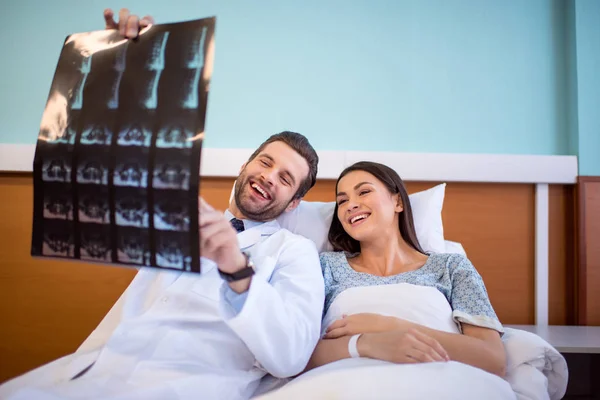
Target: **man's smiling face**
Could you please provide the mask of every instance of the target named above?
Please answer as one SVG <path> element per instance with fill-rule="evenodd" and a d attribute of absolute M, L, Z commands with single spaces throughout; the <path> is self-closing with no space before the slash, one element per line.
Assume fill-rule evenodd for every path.
<path fill-rule="evenodd" d="M 285 211 L 292 209 L 298 204 L 299 199 L 293 199 L 300 185 L 308 176 L 309 168 L 307 161 L 298 153 L 282 141 L 276 141 L 269 144 L 253 159 L 244 166 L 237 180 L 235 188 L 235 203 L 240 212 L 246 217 L 252 220 L 263 221 L 275 219 Z"/>

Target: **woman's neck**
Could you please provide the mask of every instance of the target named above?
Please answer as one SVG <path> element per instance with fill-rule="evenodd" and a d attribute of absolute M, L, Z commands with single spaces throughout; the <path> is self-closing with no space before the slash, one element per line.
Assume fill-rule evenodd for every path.
<path fill-rule="evenodd" d="M 387 235 L 382 235 L 378 240 L 371 242 L 361 242 L 361 252 L 354 260 L 354 268 L 376 275 L 385 276 L 395 275 L 404 272 L 415 270 L 421 267 L 426 261 L 428 256 L 421 253 L 408 244 L 402 237 L 398 230 L 397 234 Z"/>

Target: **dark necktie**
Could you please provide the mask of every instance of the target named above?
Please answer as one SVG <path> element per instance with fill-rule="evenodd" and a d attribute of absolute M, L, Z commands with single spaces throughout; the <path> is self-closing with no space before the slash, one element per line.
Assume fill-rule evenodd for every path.
<path fill-rule="evenodd" d="M 232 225 L 236 230 L 238 233 L 244 231 L 244 225 L 242 220 L 236 218 L 232 218 L 230 221 Z"/>

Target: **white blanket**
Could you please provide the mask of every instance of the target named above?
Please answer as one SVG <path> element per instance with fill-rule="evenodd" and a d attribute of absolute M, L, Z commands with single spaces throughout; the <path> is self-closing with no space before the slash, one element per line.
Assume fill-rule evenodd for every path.
<path fill-rule="evenodd" d="M 507 356 L 507 372 L 506 379 L 511 385 L 519 400 L 540 399 L 562 399 L 566 391 L 568 380 L 568 368 L 565 358 L 552 346 L 536 334 L 517 329 L 506 328 L 503 340 Z"/>
<path fill-rule="evenodd" d="M 310 371 L 277 390 L 258 398 L 262 400 L 298 399 L 386 399 L 390 398 L 417 399 L 429 398 L 460 399 L 483 399 L 488 400 L 509 398 L 522 400 L 561 399 L 566 391 L 568 373 L 565 360 L 552 346 L 538 336 L 525 331 L 506 328 L 503 340 L 507 354 L 507 375 L 505 380 L 473 367 L 454 362 L 411 365 L 396 365 L 375 360 L 363 359 L 342 360 Z M 451 310 L 444 296 L 436 289 L 411 285 L 402 290 L 390 285 L 373 287 L 374 291 L 354 289 L 343 292 L 334 302 L 325 317 L 324 328 L 342 315 L 363 312 L 376 312 L 392 315 L 441 330 L 458 332 L 450 316 Z M 97 349 L 103 345 L 116 326 L 122 312 L 123 295 L 95 331 L 91 334 L 78 350 L 79 359 L 86 362 L 81 365 L 72 365 L 70 356 L 54 361 L 55 367 L 63 366 L 71 370 L 61 375 L 71 376 L 85 367 L 96 357 Z M 12 385 L 26 385 L 23 379 L 39 384 L 50 383 L 55 377 L 42 374 L 43 370 L 39 369 L 33 373 L 25 375 L 2 386 L 0 398 L 4 389 L 10 392 Z M 265 393 L 272 388 L 280 387 L 284 382 L 266 377 L 257 392 Z M 83 354 L 89 355 L 89 363 L 86 359 Z"/>
<path fill-rule="evenodd" d="M 568 376 L 566 361 L 558 351 L 538 336 L 524 331 L 507 328 L 503 340 L 507 354 L 507 375 L 505 380 L 477 368 L 456 362 L 401 365 L 363 358 L 341 360 L 307 372 L 282 388 L 257 398 L 264 400 L 295 399 L 363 399 L 367 398 L 388 399 L 396 398 L 409 399 L 437 398 L 452 399 L 510 399 L 529 400 L 562 398 L 566 390 Z M 444 296 L 435 288 L 400 283 L 392 285 L 364 287 L 348 289 L 336 298 L 324 318 L 323 330 L 342 315 L 369 312 L 398 317 L 436 329 L 455 333 L 459 331 L 451 316 L 452 311 Z"/>
<path fill-rule="evenodd" d="M 423 399 L 490 400 L 517 399 L 508 382 L 499 377 L 473 367 L 457 362 L 414 364 L 393 364 L 367 359 L 346 359 L 312 370 L 278 390 L 257 398 L 261 400 L 330 399 L 358 400 L 369 399 L 384 400 L 388 399 L 419 400 Z"/>

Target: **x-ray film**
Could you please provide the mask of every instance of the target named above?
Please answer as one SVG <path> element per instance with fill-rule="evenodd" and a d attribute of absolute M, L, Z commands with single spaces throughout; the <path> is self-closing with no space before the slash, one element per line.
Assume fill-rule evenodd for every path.
<path fill-rule="evenodd" d="M 198 209 L 199 170 L 208 94 L 213 62 L 215 18 L 151 26 L 143 29 L 136 40 L 124 40 L 115 29 L 74 34 L 67 37 L 62 49 L 41 123 L 34 161 L 34 214 L 31 252 L 33 256 L 64 258 L 96 263 L 142 266 L 200 272 Z"/>

